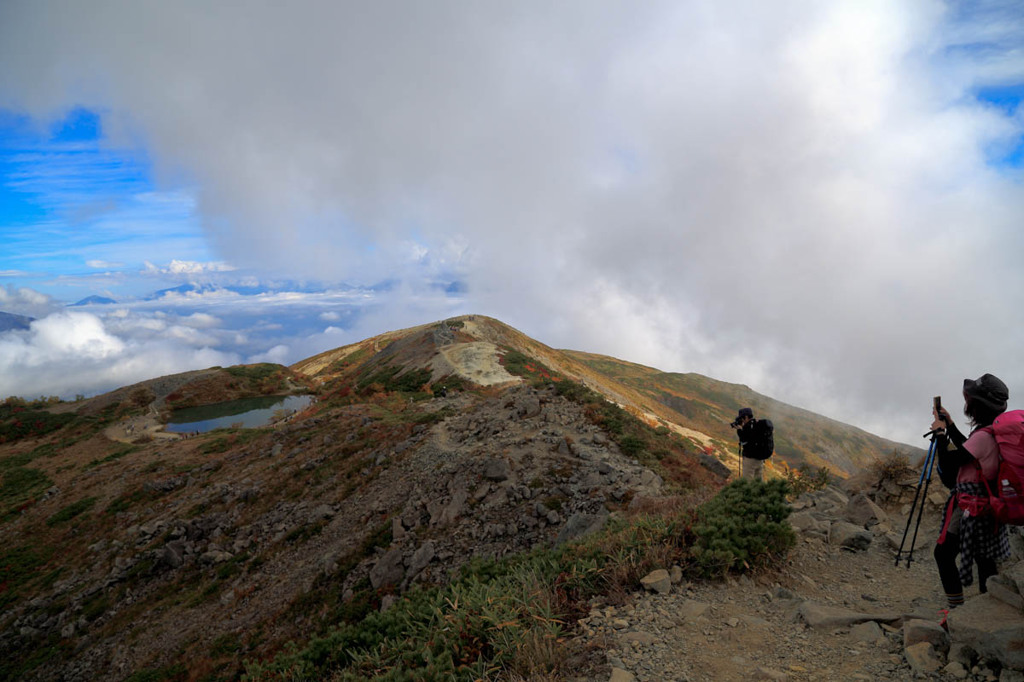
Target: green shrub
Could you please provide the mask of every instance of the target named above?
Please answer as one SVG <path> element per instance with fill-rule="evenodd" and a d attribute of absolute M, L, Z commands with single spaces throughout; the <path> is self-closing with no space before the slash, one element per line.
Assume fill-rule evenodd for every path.
<path fill-rule="evenodd" d="M 789 490 L 787 482 L 778 479 L 766 482 L 740 479 L 723 488 L 718 495 L 700 508 L 698 522 L 694 527 L 695 542 L 692 551 L 696 571 L 704 577 L 721 577 L 731 571 L 739 571 L 766 565 L 792 547 L 795 542 L 795 536 L 786 519 L 791 511 L 785 500 Z"/>
<path fill-rule="evenodd" d="M 0 475 L 0 519 L 7 520 L 13 517 L 23 509 L 33 504 L 37 496 L 53 485 L 53 481 L 42 471 L 37 469 L 15 465 L 2 471 Z"/>
<path fill-rule="evenodd" d="M 52 555 L 53 549 L 46 547 L 34 547 L 26 545 L 21 545 L 8 549 L 0 550 L 0 584 L 4 589 L 0 590 L 0 612 L 6 611 L 7 606 L 12 603 L 18 598 L 21 588 L 35 579 Z"/>
<path fill-rule="evenodd" d="M 814 470 L 808 464 L 802 464 L 796 469 L 789 469 L 786 473 L 786 479 L 790 487 L 790 495 L 797 496 L 805 492 L 822 490 L 832 482 L 831 472 L 824 466 Z"/>
<path fill-rule="evenodd" d="M 508 677 L 512 679 L 558 679 L 569 674 L 563 642 L 566 629 L 589 611 L 592 598 L 600 594 L 614 600 L 640 588 L 640 579 L 652 570 L 679 563 L 691 567 L 697 575 L 720 576 L 728 570 L 740 571 L 765 564 L 793 544 L 793 533 L 786 523 L 785 482 L 739 481 L 697 509 L 687 505 L 687 498 L 674 498 L 664 513 L 612 519 L 603 531 L 578 542 L 492 560 L 475 558 L 463 566 L 458 577 L 445 587 L 414 587 L 383 613 L 376 609 L 382 593 L 371 590 L 366 580 L 357 586 L 355 599 L 339 603 L 339 589 L 330 590 L 333 579 L 320 581 L 310 603 L 297 604 L 305 613 L 321 605 L 334 620 L 327 630 L 309 639 L 303 647 L 293 645 L 270 661 L 246 661 L 244 679 L 253 682 L 288 679 L 375 680 L 469 680 Z M 360 551 L 345 559 L 338 575 L 344 575 L 377 547 L 388 546 L 390 524 L 385 521 L 364 541 Z"/>

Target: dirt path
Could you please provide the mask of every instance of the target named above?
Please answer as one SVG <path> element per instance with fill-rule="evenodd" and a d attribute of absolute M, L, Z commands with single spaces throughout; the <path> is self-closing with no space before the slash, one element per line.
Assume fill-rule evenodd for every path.
<path fill-rule="evenodd" d="M 584 624 L 583 643 L 604 648 L 609 666 L 626 671 L 639 681 L 679 680 L 717 682 L 724 680 L 774 679 L 783 680 L 913 680 L 914 673 L 903 657 L 902 629 L 873 626 L 861 628 L 813 629 L 798 615 L 802 604 L 836 607 L 861 613 L 908 615 L 939 622 L 944 601 L 930 552 L 938 528 L 935 519 L 927 519 L 921 530 L 911 566 L 894 566 L 895 552 L 884 539 L 876 539 L 865 552 L 844 551 L 812 537 L 800 536 L 785 566 L 778 571 L 718 584 L 677 585 L 669 595 L 643 594 L 627 607 L 596 609 Z M 899 517 L 891 521 L 898 536 L 903 530 Z M 973 586 L 967 596 L 978 593 Z M 611 679 L 629 680 L 629 675 Z"/>

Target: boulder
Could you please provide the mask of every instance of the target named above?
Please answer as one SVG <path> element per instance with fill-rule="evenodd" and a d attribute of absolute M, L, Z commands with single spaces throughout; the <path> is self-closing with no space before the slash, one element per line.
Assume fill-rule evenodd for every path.
<path fill-rule="evenodd" d="M 903 632 L 904 638 L 904 646 L 908 647 L 921 642 L 930 642 L 935 650 L 948 653 L 950 646 L 949 634 L 938 623 L 917 619 L 909 619 L 904 624 Z"/>
<path fill-rule="evenodd" d="M 873 534 L 862 527 L 845 521 L 836 521 L 831 524 L 829 534 L 829 543 L 836 546 L 843 547 L 857 551 L 865 550 L 871 543 L 873 538 Z"/>
<path fill-rule="evenodd" d="M 372 588 L 377 589 L 385 585 L 397 585 L 401 583 L 405 575 L 405 569 L 403 565 L 403 555 L 400 548 L 395 548 L 388 551 L 382 556 L 371 570 L 369 576 Z"/>
<path fill-rule="evenodd" d="M 808 510 L 799 512 L 789 515 L 788 522 L 792 528 L 800 532 L 812 532 L 827 535 L 830 527 L 830 521 L 821 514 L 813 511 Z"/>
<path fill-rule="evenodd" d="M 935 673 L 941 668 L 942 664 L 934 648 L 930 642 L 920 642 L 906 648 L 904 652 L 907 661 L 913 670 L 917 673 L 929 675 Z"/>
<path fill-rule="evenodd" d="M 1024 614 L 987 593 L 968 600 L 964 605 L 950 611 L 947 617 L 947 623 L 951 639 L 957 644 L 971 648 L 982 657 L 998 660 L 1005 669 L 1024 670 Z"/>
<path fill-rule="evenodd" d="M 602 510 L 602 512 L 594 514 L 577 513 L 571 516 L 559 532 L 555 540 L 555 545 L 557 546 L 567 542 L 582 538 L 593 533 L 597 532 L 603 528 L 609 517 L 608 511 Z"/>
<path fill-rule="evenodd" d="M 488 459 L 485 463 L 483 469 L 483 476 L 487 481 L 500 482 L 504 481 L 509 478 L 511 471 L 509 463 L 503 459 Z"/>
<path fill-rule="evenodd" d="M 713 473 L 723 478 L 729 477 L 732 472 L 723 462 L 716 457 L 703 453 L 698 453 L 698 460 L 701 465 Z"/>
<path fill-rule="evenodd" d="M 852 523 L 864 528 L 870 528 L 888 520 L 888 515 L 864 493 L 859 493 L 851 498 L 846 507 L 844 513 L 844 517 Z"/>
<path fill-rule="evenodd" d="M 897 622 L 902 618 L 899 614 L 868 614 L 853 611 L 839 607 L 826 606 L 810 602 L 802 602 L 797 610 L 799 615 L 811 628 L 832 630 L 871 621 L 889 623 Z"/>
<path fill-rule="evenodd" d="M 435 556 L 435 550 L 433 541 L 428 540 L 416 550 L 408 562 L 407 570 L 405 574 L 407 578 L 412 579 L 418 574 L 432 561 Z"/>
<path fill-rule="evenodd" d="M 672 583 L 670 575 L 668 571 L 663 569 L 659 569 L 650 573 L 641 579 L 641 583 L 646 590 L 662 594 L 666 594 L 670 592 Z"/>
<path fill-rule="evenodd" d="M 989 594 L 1019 611 L 1024 612 L 1024 598 L 1019 594 L 1017 586 L 1010 577 L 1000 575 L 995 575 L 987 581 L 987 588 Z"/>
<path fill-rule="evenodd" d="M 880 626 L 874 620 L 856 625 L 851 628 L 850 635 L 856 641 L 871 644 L 881 644 L 886 642 L 886 637 Z"/>

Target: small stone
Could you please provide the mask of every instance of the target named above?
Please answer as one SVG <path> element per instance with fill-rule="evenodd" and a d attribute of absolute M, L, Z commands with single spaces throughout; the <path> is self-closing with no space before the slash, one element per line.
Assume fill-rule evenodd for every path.
<path fill-rule="evenodd" d="M 941 663 L 932 644 L 926 641 L 922 641 L 905 648 L 904 653 L 907 661 L 915 672 L 929 674 L 937 672 L 941 668 Z"/>
<path fill-rule="evenodd" d="M 650 573 L 641 579 L 641 583 L 646 590 L 660 594 L 667 594 L 670 592 L 672 583 L 669 572 L 663 569 L 659 569 Z"/>
<path fill-rule="evenodd" d="M 634 682 L 635 678 L 633 674 L 619 667 L 613 667 L 610 674 L 609 682 Z"/>

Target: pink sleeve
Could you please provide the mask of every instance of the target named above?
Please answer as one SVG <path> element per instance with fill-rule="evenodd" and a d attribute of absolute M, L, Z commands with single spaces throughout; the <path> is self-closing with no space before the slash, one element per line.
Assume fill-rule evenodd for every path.
<path fill-rule="evenodd" d="M 981 464 L 983 474 L 987 480 L 994 480 L 998 474 L 999 456 L 998 447 L 994 438 L 990 433 L 982 430 L 977 430 L 968 438 L 963 447 Z"/>

